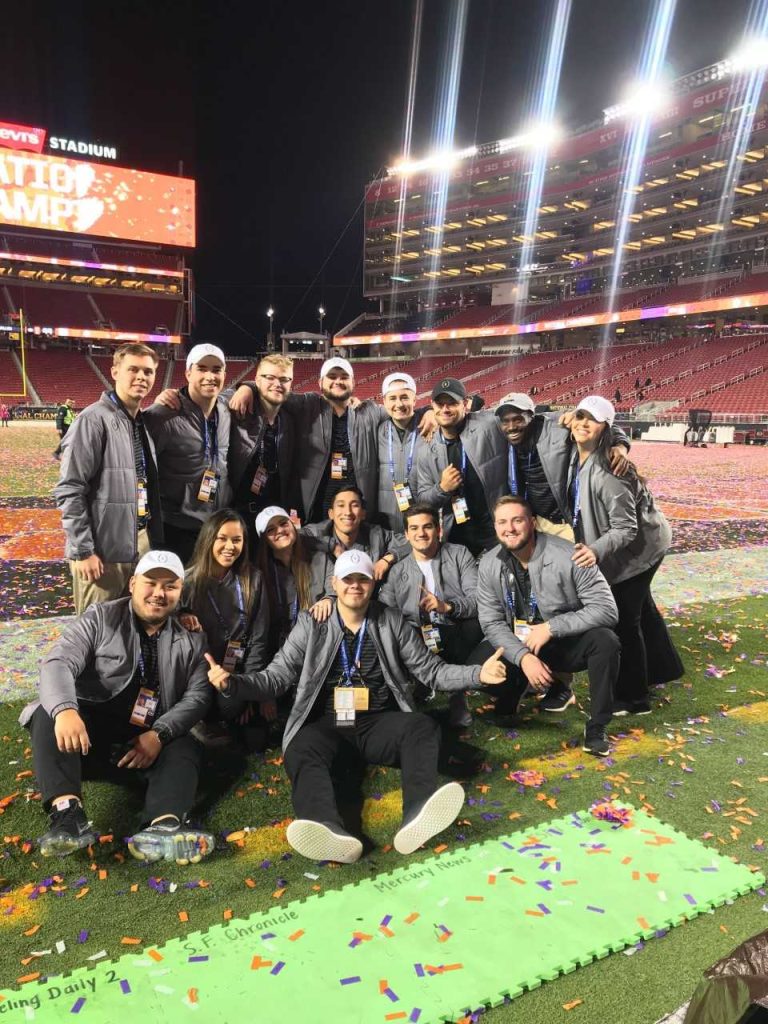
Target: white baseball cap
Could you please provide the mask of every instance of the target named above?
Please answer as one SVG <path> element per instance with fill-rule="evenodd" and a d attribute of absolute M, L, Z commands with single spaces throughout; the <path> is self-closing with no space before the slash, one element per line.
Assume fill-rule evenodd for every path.
<path fill-rule="evenodd" d="M 369 556 L 363 551 L 353 549 L 343 552 L 337 559 L 334 566 L 333 575 L 340 580 L 354 574 L 366 575 L 369 579 L 374 579 L 374 566 Z"/>
<path fill-rule="evenodd" d="M 386 396 L 390 391 L 395 390 L 407 389 L 416 393 L 417 389 L 416 384 L 413 377 L 406 373 L 396 372 L 386 376 L 382 384 L 382 396 Z"/>
<path fill-rule="evenodd" d="M 587 412 L 598 422 L 605 422 L 611 427 L 615 417 L 615 409 L 612 403 L 604 397 L 596 395 L 591 395 L 582 399 L 577 406 L 576 411 L 583 410 Z"/>
<path fill-rule="evenodd" d="M 337 368 L 342 370 L 348 374 L 351 378 L 354 378 L 354 372 L 350 362 L 343 358 L 339 357 L 334 357 L 325 360 L 321 367 L 320 374 L 321 379 L 327 375 L 332 370 Z"/>
<path fill-rule="evenodd" d="M 529 395 L 522 393 L 511 393 L 504 397 L 495 410 L 497 416 L 503 416 L 507 410 L 513 409 L 524 412 L 535 413 L 535 404 Z"/>
<path fill-rule="evenodd" d="M 186 369 L 189 370 L 191 366 L 208 356 L 212 356 L 218 358 L 225 366 L 226 362 L 225 355 L 221 348 L 209 343 L 201 343 L 192 348 L 186 358 Z"/>
<path fill-rule="evenodd" d="M 257 515 L 255 522 L 255 528 L 258 536 L 262 536 L 267 530 L 272 519 L 277 518 L 281 518 L 290 519 L 289 513 L 281 507 L 277 506 L 268 506 Z"/>
<path fill-rule="evenodd" d="M 175 553 L 164 550 L 152 550 L 141 557 L 134 570 L 134 575 L 148 575 L 152 570 L 162 569 L 171 572 L 182 581 L 186 575 L 182 561 Z"/>

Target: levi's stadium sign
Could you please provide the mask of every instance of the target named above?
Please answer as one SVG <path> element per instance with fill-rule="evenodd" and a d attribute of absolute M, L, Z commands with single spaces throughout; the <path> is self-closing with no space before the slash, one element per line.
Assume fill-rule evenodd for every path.
<path fill-rule="evenodd" d="M 65 157 L 42 152 L 46 134 L 44 130 L 0 122 L 0 224 L 51 231 L 189 247 L 195 245 L 195 182 L 191 179 Z"/>
<path fill-rule="evenodd" d="M 117 160 L 117 147 L 51 135 L 45 129 L 0 121 L 0 146 L 41 153 L 48 136 L 48 150 L 59 153 L 69 153 L 101 159 Z"/>

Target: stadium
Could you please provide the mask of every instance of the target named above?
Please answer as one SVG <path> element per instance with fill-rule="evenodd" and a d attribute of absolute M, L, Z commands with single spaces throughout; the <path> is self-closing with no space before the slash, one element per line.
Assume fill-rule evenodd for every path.
<path fill-rule="evenodd" d="M 358 866 L 300 862 L 285 840 L 293 804 L 278 745 L 261 754 L 210 753 L 199 811 L 217 841 L 217 856 L 203 865 L 138 865 L 124 856 L 138 801 L 107 782 L 89 783 L 89 806 L 104 828 L 86 859 L 51 864 L 36 856 L 42 817 L 27 733 L 16 724 L 20 706 L 35 694 L 38 666 L 74 613 L 60 514 L 53 499 L 56 408 L 69 397 L 80 412 L 109 387 L 113 349 L 127 341 L 149 344 L 161 355 L 156 381 L 144 404 L 185 382 L 185 353 L 197 339 L 193 263 L 199 195 L 195 180 L 160 169 L 122 168 L 117 147 L 14 122 L 0 122 L 0 400 L 12 413 L 0 437 L 0 696 L 2 854 L 0 1011 L 11 1020 L 116 1020 L 136 1006 L 175 1019 L 230 1020 L 255 1004 L 265 1020 L 498 1021 L 678 1022 L 705 969 L 765 927 L 768 710 L 765 587 L 768 558 L 768 84 L 745 100 L 743 64 L 724 60 L 676 79 L 655 103 L 632 182 L 628 162 L 637 125 L 631 100 L 606 107 L 602 120 L 564 133 L 545 126 L 487 144 L 399 160 L 364 188 L 363 295 L 368 308 L 331 337 L 312 335 L 312 355 L 294 356 L 294 392 L 316 392 L 320 361 L 333 354 L 353 361 L 357 398 L 379 400 L 385 376 L 399 369 L 415 378 L 418 405 L 428 405 L 434 384 L 449 375 L 493 410 L 510 391 L 528 394 L 541 411 L 569 411 L 587 394 L 613 399 L 636 462 L 673 527 L 673 545 L 653 589 L 685 662 L 684 678 L 654 687 L 652 717 L 611 723 L 612 756 L 599 764 L 584 756 L 567 722 L 532 709 L 511 725 L 499 722 L 482 693 L 473 698 L 474 725 L 468 735 L 450 736 L 444 699 L 429 709 L 443 730 L 442 776 L 462 781 L 469 796 L 461 818 L 444 835 L 404 863 L 390 843 L 402 805 L 399 770 L 378 767 L 364 777 L 359 815 L 372 848 Z M 227 359 L 227 386 L 252 380 L 260 353 Z M 613 801 L 636 821 L 602 820 L 589 809 Z M 493 916 L 503 887 L 516 893 L 503 921 Z M 569 833 L 568 862 L 546 854 L 564 832 Z"/>

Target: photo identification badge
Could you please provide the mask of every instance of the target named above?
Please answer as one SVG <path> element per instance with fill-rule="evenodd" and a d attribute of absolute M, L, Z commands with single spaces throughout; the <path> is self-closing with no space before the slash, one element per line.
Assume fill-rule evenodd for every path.
<path fill-rule="evenodd" d="M 456 497 L 452 503 L 452 507 L 455 520 L 457 524 L 462 524 L 466 522 L 471 518 L 468 509 L 467 503 L 465 497 Z"/>
<path fill-rule="evenodd" d="M 354 726 L 356 713 L 355 708 L 355 699 L 354 688 L 350 686 L 338 686 L 334 688 L 334 701 L 335 721 L 336 727 L 345 727 Z"/>
<path fill-rule="evenodd" d="M 203 473 L 198 493 L 198 500 L 204 502 L 209 502 L 213 500 L 216 494 L 218 486 L 218 476 L 214 470 L 207 468 Z"/>
<path fill-rule="evenodd" d="M 145 687 L 141 687 L 138 694 L 130 716 L 130 724 L 139 726 L 148 727 L 151 723 L 156 713 L 159 701 L 159 697 L 156 691 Z"/>
<path fill-rule="evenodd" d="M 231 641 L 228 642 L 222 665 L 225 671 L 232 672 L 236 669 L 238 664 L 244 653 L 243 645 L 241 641 Z"/>
<path fill-rule="evenodd" d="M 441 649 L 441 639 L 439 630 L 437 626 L 433 624 L 422 624 L 421 629 L 424 642 L 428 649 L 434 654 L 438 654 Z"/>
<path fill-rule="evenodd" d="M 348 459 L 342 453 L 333 453 L 331 460 L 331 478 L 335 480 L 341 480 L 345 478 L 347 474 Z"/>
<path fill-rule="evenodd" d="M 394 483 L 393 488 L 398 507 L 401 512 L 408 510 L 412 502 L 413 498 L 412 492 L 408 483 Z"/>
<path fill-rule="evenodd" d="M 518 618 L 515 621 L 515 629 L 514 631 L 517 638 L 524 644 L 527 639 L 531 630 L 530 624 L 524 620 Z"/>
<path fill-rule="evenodd" d="M 256 495 L 260 494 L 268 480 L 268 474 L 265 468 L 260 465 L 256 471 L 250 486 L 250 491 Z"/>
<path fill-rule="evenodd" d="M 148 512 L 148 492 L 146 479 L 137 479 L 137 513 L 139 518 L 143 518 L 147 516 Z"/>

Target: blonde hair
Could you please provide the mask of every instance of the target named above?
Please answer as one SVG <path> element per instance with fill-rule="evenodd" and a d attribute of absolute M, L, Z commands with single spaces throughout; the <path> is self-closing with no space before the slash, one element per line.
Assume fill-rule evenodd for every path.
<path fill-rule="evenodd" d="M 127 343 L 118 347 L 113 354 L 113 367 L 119 366 L 123 359 L 129 355 L 136 356 L 151 357 L 157 367 L 159 361 L 159 357 L 155 349 L 139 343 Z"/>
<path fill-rule="evenodd" d="M 289 357 L 278 354 L 267 354 L 260 360 L 257 366 L 257 373 L 259 371 L 264 363 L 269 363 L 283 370 L 293 370 L 293 360 Z"/>

